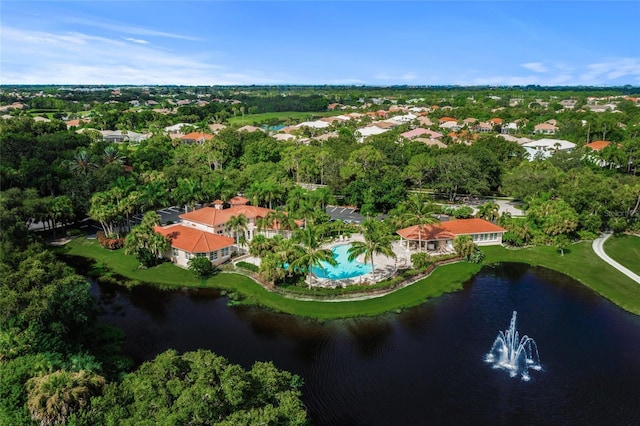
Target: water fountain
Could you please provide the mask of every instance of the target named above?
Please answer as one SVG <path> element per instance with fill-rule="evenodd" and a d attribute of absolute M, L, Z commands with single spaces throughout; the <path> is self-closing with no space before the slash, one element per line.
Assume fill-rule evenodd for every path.
<path fill-rule="evenodd" d="M 516 323 L 517 311 L 514 311 L 511 320 L 509 329 L 505 331 L 500 331 L 492 346 L 490 351 L 485 357 L 485 362 L 493 364 L 493 368 L 503 369 L 509 371 L 511 378 L 521 374 L 521 379 L 527 381 L 531 378 L 528 373 L 528 369 L 533 369 L 538 371 L 542 369 L 537 346 L 534 340 L 525 335 L 519 340 L 519 334 L 516 328 Z"/>

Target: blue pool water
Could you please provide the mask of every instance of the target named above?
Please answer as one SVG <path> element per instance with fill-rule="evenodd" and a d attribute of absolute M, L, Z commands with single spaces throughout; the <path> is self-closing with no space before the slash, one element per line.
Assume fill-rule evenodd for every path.
<path fill-rule="evenodd" d="M 313 267 L 312 272 L 319 278 L 326 278 L 336 280 L 357 277 L 371 272 L 372 270 L 371 264 L 364 264 L 355 260 L 351 262 L 348 259 L 348 249 L 352 246 L 349 244 L 344 245 L 338 245 L 333 247 L 334 259 L 338 262 L 336 266 L 329 265 L 328 263 L 323 262 L 321 263 L 322 267 Z"/>

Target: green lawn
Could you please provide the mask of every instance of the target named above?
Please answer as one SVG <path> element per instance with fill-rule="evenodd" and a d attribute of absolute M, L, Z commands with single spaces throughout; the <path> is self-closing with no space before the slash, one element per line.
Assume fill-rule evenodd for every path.
<path fill-rule="evenodd" d="M 588 241 L 571 245 L 569 250 L 565 251 L 565 255 L 561 256 L 556 248 L 546 246 L 515 250 L 497 246 L 486 247 L 482 248 L 486 255 L 485 263 L 512 262 L 520 262 L 536 266 L 542 266 L 568 275 L 624 309 L 633 313 L 640 315 L 640 285 L 616 270 L 598 257 L 592 250 L 592 243 Z"/>
<path fill-rule="evenodd" d="M 246 298 L 246 302 L 261 305 L 274 310 L 301 316 L 324 319 L 366 316 L 372 316 L 421 304 L 444 293 L 461 289 L 463 284 L 479 271 L 481 266 L 463 262 L 441 266 L 428 277 L 410 286 L 383 297 L 361 301 L 341 302 L 319 302 L 292 300 L 266 290 L 249 278 L 240 274 L 222 273 L 203 281 L 196 279 L 191 272 L 168 263 L 149 269 L 138 269 L 138 263 L 133 256 L 125 256 L 123 250 L 111 251 L 104 249 L 94 240 L 77 238 L 63 248 L 69 254 L 91 258 L 109 267 L 113 272 L 133 280 L 168 287 L 212 287 L 239 292 Z M 504 262 L 520 262 L 555 270 L 572 277 L 623 308 L 636 314 L 640 314 L 640 286 L 604 262 L 593 253 L 590 242 L 573 244 L 563 257 L 553 247 L 537 247 L 517 250 L 500 247 L 486 247 L 482 249 L 486 254 L 485 264 Z"/>
<path fill-rule="evenodd" d="M 137 260 L 132 256 L 124 255 L 123 249 L 112 251 L 106 250 L 99 245 L 96 240 L 77 238 L 65 246 L 63 250 L 66 254 L 91 258 L 106 266 L 114 272 L 127 278 L 145 283 L 157 284 L 163 287 L 211 287 L 235 291 L 247 298 L 247 302 L 261 305 L 274 310 L 301 316 L 324 319 L 366 316 L 372 316 L 421 304 L 427 300 L 462 288 L 462 284 L 469 279 L 480 270 L 480 266 L 463 262 L 439 267 L 427 278 L 415 284 L 383 297 L 361 301 L 345 302 L 319 302 L 293 300 L 268 291 L 246 276 L 232 273 L 222 273 L 203 281 L 196 279 L 192 272 L 168 263 L 150 269 L 139 269 Z"/>
<path fill-rule="evenodd" d="M 637 274 L 640 274 L 640 237 L 632 235 L 622 235 L 609 238 L 604 245 L 605 252 L 612 258 Z"/>
<path fill-rule="evenodd" d="M 228 121 L 230 124 L 249 125 L 275 119 L 283 123 L 290 119 L 294 121 L 301 121 L 312 120 L 321 117 L 336 115 L 340 115 L 341 112 L 334 111 L 312 112 L 301 112 L 289 111 L 287 112 L 275 112 L 256 114 L 249 114 L 242 116 L 238 116 L 229 118 Z"/>

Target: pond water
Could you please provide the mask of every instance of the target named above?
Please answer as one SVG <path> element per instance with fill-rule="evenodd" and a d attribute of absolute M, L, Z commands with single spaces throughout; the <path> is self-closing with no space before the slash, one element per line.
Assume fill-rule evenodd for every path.
<path fill-rule="evenodd" d="M 229 308 L 226 299 L 213 290 L 162 291 L 142 286 L 131 290 L 95 285 L 92 290 L 105 309 L 100 321 L 122 327 L 127 335 L 123 350 L 137 361 L 147 360 L 169 348 L 185 351 L 206 348 L 246 367 L 259 360 L 272 360 L 277 367 L 299 374 L 304 377 L 303 399 L 316 425 L 509 424 L 582 424 L 597 425 L 640 424 L 640 318 L 623 311 L 569 278 L 548 270 L 517 264 L 506 264 L 485 268 L 461 290 L 399 314 L 389 314 L 373 318 L 320 322 L 273 313 L 259 308 Z M 513 311 L 517 311 L 517 330 L 536 339 L 543 371 L 531 371 L 529 382 L 492 367 L 483 361 L 499 331 L 508 328 Z"/>

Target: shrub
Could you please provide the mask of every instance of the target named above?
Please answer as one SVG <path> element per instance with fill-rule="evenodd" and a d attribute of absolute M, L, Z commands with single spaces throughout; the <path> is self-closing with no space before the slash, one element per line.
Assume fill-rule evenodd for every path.
<path fill-rule="evenodd" d="M 485 258 L 485 254 L 482 250 L 478 250 L 472 254 L 468 257 L 468 261 L 471 263 L 477 264 L 481 263 L 484 259 Z"/>
<path fill-rule="evenodd" d="M 256 265 L 251 263 L 245 262 L 238 262 L 236 265 L 237 267 L 242 268 L 248 270 L 252 272 L 256 272 L 256 274 L 259 270 L 259 267 Z"/>
<path fill-rule="evenodd" d="M 188 269 L 193 272 L 199 278 L 206 278 L 212 275 L 216 272 L 217 268 L 212 264 L 210 260 L 204 257 L 194 257 L 188 261 Z"/>
<path fill-rule="evenodd" d="M 411 261 L 413 265 L 416 269 L 421 269 L 425 268 L 431 264 L 430 257 L 426 252 L 418 252 L 411 255 Z"/>
<path fill-rule="evenodd" d="M 524 242 L 521 238 L 514 233 L 512 232 L 505 232 L 502 239 L 503 243 L 507 244 L 507 245 L 519 247 L 523 246 Z"/>
<path fill-rule="evenodd" d="M 110 238 L 105 235 L 103 231 L 97 231 L 96 236 L 100 245 L 107 249 L 114 250 L 124 247 L 125 238 Z"/>

